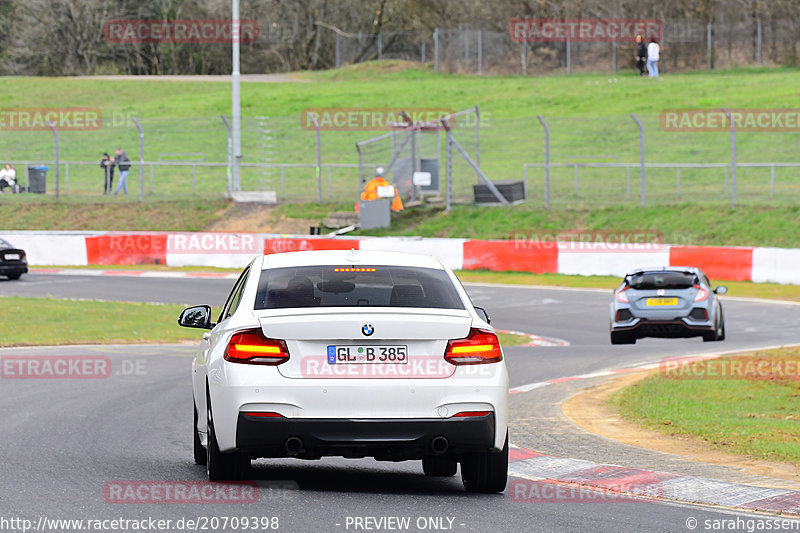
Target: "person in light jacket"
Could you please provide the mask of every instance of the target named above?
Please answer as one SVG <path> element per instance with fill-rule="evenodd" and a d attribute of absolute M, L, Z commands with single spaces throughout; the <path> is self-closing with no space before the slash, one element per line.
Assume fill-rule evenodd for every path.
<path fill-rule="evenodd" d="M 652 38 L 647 48 L 647 67 L 650 77 L 658 78 L 659 76 L 658 64 L 660 57 L 660 45 Z"/>

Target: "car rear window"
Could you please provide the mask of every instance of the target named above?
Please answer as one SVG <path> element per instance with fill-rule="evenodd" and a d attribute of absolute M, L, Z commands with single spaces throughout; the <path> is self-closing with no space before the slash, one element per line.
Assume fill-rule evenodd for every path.
<path fill-rule="evenodd" d="M 266 269 L 261 272 L 254 309 L 269 309 L 323 307 L 408 307 L 423 308 L 464 309 L 464 304 L 445 270 L 399 266 L 305 266 L 301 267 Z"/>
<path fill-rule="evenodd" d="M 642 290 L 657 289 L 684 289 L 693 286 L 696 282 L 696 278 L 693 274 L 684 272 L 647 272 L 630 276 L 629 281 L 631 288 Z"/>

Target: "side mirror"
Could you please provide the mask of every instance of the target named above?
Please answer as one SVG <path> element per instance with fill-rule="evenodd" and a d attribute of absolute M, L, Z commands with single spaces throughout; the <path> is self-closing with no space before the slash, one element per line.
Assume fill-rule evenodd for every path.
<path fill-rule="evenodd" d="M 719 295 L 723 295 L 727 293 L 727 289 L 728 290 L 726 286 L 719 286 L 714 289 L 714 293 Z"/>
<path fill-rule="evenodd" d="M 187 308 L 182 311 L 178 320 L 178 324 L 184 327 L 206 329 L 212 329 L 216 325 L 211 322 L 211 307 L 207 305 L 200 305 Z"/>
<path fill-rule="evenodd" d="M 487 323 L 490 323 L 490 318 L 489 318 L 487 313 L 484 308 L 475 306 L 477 307 L 474 307 L 475 311 L 480 318 Z"/>

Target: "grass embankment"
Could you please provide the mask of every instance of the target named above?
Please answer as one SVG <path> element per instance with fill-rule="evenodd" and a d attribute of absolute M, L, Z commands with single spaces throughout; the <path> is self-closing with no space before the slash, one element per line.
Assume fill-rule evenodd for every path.
<path fill-rule="evenodd" d="M 482 76 L 436 73 L 427 65 L 387 61 L 356 65 L 332 71 L 296 74 L 306 82 L 242 83 L 242 137 L 244 162 L 314 163 L 314 132 L 301 125 L 301 112 L 308 108 L 446 108 L 457 110 L 479 105 L 481 110 L 482 168 L 491 179 L 521 179 L 523 163 L 543 162 L 543 133 L 536 115 L 548 117 L 551 130 L 551 162 L 612 160 L 638 162 L 638 133 L 629 113 L 639 114 L 647 130 L 648 162 L 727 162 L 730 157 L 727 133 L 663 132 L 659 124 L 659 114 L 666 109 L 705 108 L 782 108 L 796 97 L 796 69 L 742 69 L 673 74 L 654 82 L 640 79 L 631 72 L 534 77 L 512 76 Z M 97 194 L 103 178 L 97 162 L 101 153 L 120 145 L 137 161 L 138 133 L 130 118 L 139 117 L 145 130 L 145 161 L 174 158 L 166 154 L 196 154 L 184 158 L 214 162 L 227 161 L 226 129 L 219 115 L 230 115 L 230 87 L 227 83 L 132 79 L 114 80 L 6 77 L 0 90 L 0 108 L 98 107 L 103 113 L 103 126 L 93 131 L 61 131 L 60 157 L 64 161 L 87 161 L 91 165 L 70 167 L 70 195 Z M 579 193 L 573 196 L 572 168 L 552 170 L 551 180 L 553 205 L 574 205 L 624 201 L 626 173 L 607 169 L 583 169 Z M 794 161 L 798 133 L 742 133 L 738 137 L 737 157 L 740 162 Z M 0 135 L 6 158 L 18 161 L 49 161 L 53 158 L 52 132 L 3 130 Z M 357 163 L 355 142 L 377 135 L 382 130 L 322 131 L 322 163 Z M 724 203 L 721 169 L 701 170 L 683 169 L 682 197 Z M 191 194 L 195 187 L 191 168 L 159 167 L 153 178 L 153 194 L 167 196 Z M 285 170 L 285 197 L 289 200 L 316 199 L 316 175 L 312 168 Z M 653 201 L 678 201 L 674 169 L 649 169 L 647 187 Z M 740 168 L 739 175 L 740 201 L 765 197 L 769 181 L 768 170 Z M 227 177 L 224 168 L 197 168 L 197 193 L 219 195 L 226 187 Z M 244 168 L 242 178 L 245 189 L 280 188 L 280 171 Z M 341 199 L 351 197 L 358 185 L 355 169 L 334 169 L 330 196 Z M 470 196 L 475 174 L 457 157 L 454 184 L 457 196 Z M 792 170 L 777 169 L 775 202 L 781 202 L 781 191 L 794 191 Z M 471 151 L 475 136 L 467 123 L 456 127 L 456 136 Z M 531 172 L 529 191 L 539 195 L 542 172 Z M 138 168 L 134 166 L 128 184 L 138 191 Z M 145 169 L 146 191 L 150 194 L 150 168 Z M 327 173 L 323 173 L 324 196 L 328 198 Z M 61 168 L 62 194 L 67 172 Z M 635 176 L 632 202 L 637 201 Z"/>
<path fill-rule="evenodd" d="M 82 344 L 170 343 L 182 341 L 197 341 L 200 336 L 199 330 L 183 328 L 176 323 L 183 306 L 170 304 L 135 303 L 44 298 L 0 297 L 0 305 L 14 317 L 14 327 L 6 330 L 0 339 L 0 347 L 18 346 Z M 498 336 L 503 346 L 516 346 L 530 342 L 529 337 L 501 332 Z"/>
<path fill-rule="evenodd" d="M 721 450 L 763 459 L 797 463 L 800 458 L 800 348 L 794 347 L 750 354 L 740 357 L 701 361 L 681 365 L 665 363 L 659 372 L 611 396 L 610 401 L 619 407 L 621 416 L 644 427 L 671 435 L 697 437 Z"/>
<path fill-rule="evenodd" d="M 6 329 L 0 339 L 0 346 L 131 343 L 166 343 L 199 339 L 198 331 L 179 327 L 176 321 L 183 306 L 178 305 L 53 299 L 48 298 L 0 297 L 0 304 L 13 318 L 13 327 Z"/>

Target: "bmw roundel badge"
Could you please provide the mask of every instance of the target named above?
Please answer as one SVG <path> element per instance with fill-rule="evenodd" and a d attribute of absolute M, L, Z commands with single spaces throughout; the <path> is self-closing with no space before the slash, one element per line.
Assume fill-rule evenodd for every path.
<path fill-rule="evenodd" d="M 361 330 L 363 335 L 366 336 L 371 336 L 374 332 L 374 328 L 371 324 L 367 323 L 362 326 Z"/>

